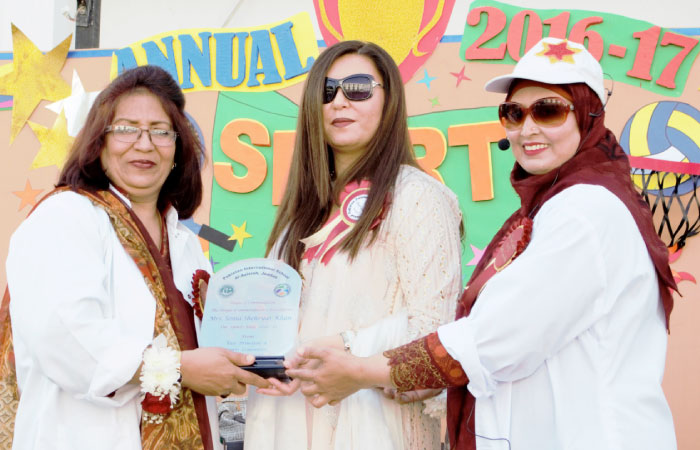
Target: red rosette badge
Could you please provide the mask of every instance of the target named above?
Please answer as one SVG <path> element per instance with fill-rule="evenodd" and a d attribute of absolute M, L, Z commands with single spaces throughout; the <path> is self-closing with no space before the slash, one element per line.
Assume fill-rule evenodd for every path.
<path fill-rule="evenodd" d="M 370 190 L 370 183 L 366 181 L 349 183 L 340 196 L 341 207 L 318 232 L 302 240 L 306 247 L 304 257 L 309 263 L 315 259 L 320 259 L 322 263 L 327 264 L 338 249 L 341 242 L 350 232 L 362 215 Z"/>

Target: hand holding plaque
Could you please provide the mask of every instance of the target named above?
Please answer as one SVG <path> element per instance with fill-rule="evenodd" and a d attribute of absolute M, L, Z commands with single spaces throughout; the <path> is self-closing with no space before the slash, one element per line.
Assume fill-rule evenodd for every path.
<path fill-rule="evenodd" d="M 237 352 L 254 354 L 257 359 L 253 365 L 241 367 L 264 377 L 286 378 L 283 365 L 284 355 L 293 348 L 297 331 L 301 283 L 300 275 L 290 266 L 279 260 L 263 258 L 255 258 L 235 262 L 216 272 L 209 281 L 200 335 L 200 346 L 205 347 L 223 347 Z"/>

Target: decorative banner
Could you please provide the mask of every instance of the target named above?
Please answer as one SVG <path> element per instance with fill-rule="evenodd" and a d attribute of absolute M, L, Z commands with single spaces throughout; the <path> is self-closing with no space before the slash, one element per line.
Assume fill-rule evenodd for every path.
<path fill-rule="evenodd" d="M 215 245 L 210 245 L 210 255 L 222 267 L 238 259 L 264 256 L 268 236 L 273 224 L 277 206 L 281 200 L 291 163 L 298 106 L 276 93 L 249 94 L 228 92 L 219 95 L 213 134 L 213 155 L 214 175 L 212 185 L 210 225 L 215 229 L 224 230 L 245 222 L 248 228 L 245 234 L 253 234 L 244 245 L 232 253 Z M 496 107 L 438 112 L 409 118 L 409 132 L 421 168 L 451 188 L 458 196 L 464 217 L 478 217 L 480 220 L 465 220 L 466 235 L 472 247 L 465 246 L 463 273 L 468 277 L 474 265 L 467 265 L 479 250 L 484 248 L 500 225 L 519 205 L 519 201 L 509 182 L 508 175 L 514 163 L 512 153 L 498 151 L 495 143 L 505 135 L 498 121 Z"/>
<path fill-rule="evenodd" d="M 275 92 L 250 93 L 236 92 L 221 92 L 217 100 L 212 139 L 213 177 L 211 191 L 210 226 L 217 230 L 229 230 L 238 231 L 236 238 L 248 235 L 253 236 L 245 238 L 245 246 L 237 245 L 233 254 L 213 243 L 209 246 L 212 259 L 223 267 L 236 260 L 264 256 L 267 239 L 272 227 L 276 210 L 275 205 L 281 200 L 291 162 L 298 106 L 285 97 Z M 245 229 L 240 225 L 245 223 Z"/>
<path fill-rule="evenodd" d="M 371 2 L 359 0 L 314 0 L 314 5 L 320 30 L 328 47 L 340 41 L 355 39 L 374 42 L 387 50 L 399 67 L 404 82 L 408 82 L 416 71 L 432 54 L 446 29 L 455 1 L 451 0 L 378 0 Z"/>
<path fill-rule="evenodd" d="M 68 134 L 66 117 L 63 111 L 56 119 L 51 129 L 47 128 L 29 121 L 30 126 L 41 143 L 40 149 L 33 161 L 31 167 L 33 169 L 55 165 L 59 170 L 62 169 L 74 140 L 75 139 Z"/>
<path fill-rule="evenodd" d="M 620 142 L 625 151 L 629 155 L 632 168 L 632 179 L 646 200 L 650 202 L 655 225 L 659 235 L 668 246 L 682 248 L 687 240 L 700 232 L 700 203 L 696 194 L 700 179 L 700 111 L 688 104 L 674 101 L 661 101 L 647 104 L 633 114 L 626 124 L 621 135 Z"/>
<path fill-rule="evenodd" d="M 466 281 L 494 233 L 520 202 L 508 181 L 513 162 L 512 152 L 499 150 L 495 144 L 504 134 L 497 120 L 496 105 L 503 97 L 482 91 L 485 80 L 510 70 L 535 32 L 584 40 L 616 81 L 614 98 L 605 121 L 630 153 L 636 182 L 647 185 L 645 196 L 656 204 L 655 225 L 669 218 L 664 232 L 672 228 L 677 248 L 681 238 L 699 230 L 697 186 L 700 182 L 700 116 L 698 94 L 700 76 L 696 40 L 648 23 L 593 11 L 529 10 L 487 0 L 476 0 L 467 19 L 465 39 L 461 44 L 447 36 L 433 51 L 428 41 L 439 39 L 440 26 L 453 8 L 453 1 L 427 0 L 418 12 L 414 3 L 335 0 L 335 14 L 329 0 L 316 0 L 317 9 L 323 4 L 330 27 L 318 20 L 325 37 L 334 30 L 343 39 L 349 38 L 349 17 L 362 17 L 363 22 L 353 37 L 398 35 L 411 28 L 416 38 L 407 45 L 404 37 L 395 41 L 403 44 L 402 74 L 412 60 L 406 88 L 410 138 L 422 169 L 455 191 L 464 217 L 465 233 L 462 246 L 463 276 Z M 32 170 L 32 163 L 50 162 L 57 156 L 47 144 L 51 131 L 75 129 L 70 105 L 79 89 L 68 90 L 69 73 L 75 69 L 90 90 L 107 85 L 111 63 L 113 76 L 124 68 L 149 62 L 167 67 L 188 92 L 200 89 L 231 91 L 212 95 L 187 95 L 188 113 L 208 151 L 202 174 L 205 185 L 203 202 L 193 218 L 183 222 L 198 235 L 215 272 L 236 260 L 263 256 L 277 207 L 282 199 L 291 162 L 301 85 L 283 88 L 303 80 L 319 49 L 309 19 L 296 16 L 280 23 L 243 29 L 184 30 L 163 34 L 119 50 L 111 61 L 100 52 L 70 52 L 67 70 L 58 56 L 59 47 L 44 55 L 27 51 L 31 45 L 23 35 L 14 41 L 15 54 L 0 55 L 0 141 L 0 169 L 2 224 L 0 231 L 5 243 L 34 203 L 55 184 L 57 172 L 53 166 Z M 697 351 L 697 328 L 692 318 L 700 314 L 700 286 L 695 285 L 700 249 L 700 237 L 686 238 L 682 257 L 680 251 L 670 254 L 675 276 L 681 283 L 682 298 L 677 302 L 664 385 L 677 425 L 679 448 L 700 448 L 700 436 L 693 427 L 700 412 L 700 388 L 687 380 L 700 373 Z M 59 78 L 63 66 L 65 92 L 46 103 L 63 99 L 56 115 L 27 103 L 30 85 L 43 89 Z M 39 134 L 10 129 L 18 109 L 26 109 Z M 374 30 L 375 21 L 392 15 L 405 22 Z M 26 67 L 28 55 L 52 64 L 51 70 Z M 0 283 L 5 283 L 4 261 L 8 247 L 0 245 Z M 625 2 L 608 8 L 624 15 L 633 4 Z M 365 20 L 362 10 L 376 6 L 383 12 Z M 19 131 L 13 148 L 7 145 L 11 131 Z M 495 52 L 465 57 L 466 50 Z M 648 176 L 651 171 L 668 174 L 671 178 Z"/>
<path fill-rule="evenodd" d="M 692 173 L 691 166 L 700 164 L 700 111 L 686 103 L 667 101 L 650 103 L 637 111 L 627 122 L 620 137 L 620 142 L 626 153 L 633 157 L 644 158 L 652 162 L 665 162 L 676 163 L 678 169 L 670 171 L 677 173 Z M 643 175 L 634 175 L 633 179 L 638 188 L 647 190 L 656 196 L 658 189 L 663 189 L 665 195 L 670 195 L 675 188 L 679 194 L 685 194 L 694 189 L 689 176 L 681 178 L 680 183 L 676 185 L 675 178 L 666 177 L 661 186 L 654 180 L 647 183 L 643 181 Z M 663 165 L 657 164 L 656 170 L 664 171 Z M 639 167 L 639 164 L 632 163 L 633 167 Z"/>
<path fill-rule="evenodd" d="M 29 180 L 26 180 L 25 187 L 23 191 L 13 191 L 13 194 L 20 198 L 21 202 L 18 211 L 22 210 L 25 206 L 29 206 L 33 207 L 37 201 L 37 196 L 44 191 L 41 189 L 33 189 Z"/>
<path fill-rule="evenodd" d="M 672 268 L 671 270 L 674 280 L 678 283 L 685 281 L 689 281 L 695 284 L 698 284 L 695 278 L 692 274 L 685 272 L 678 272 Z M 680 257 L 683 251 L 681 248 L 676 251 L 670 248 L 669 251 L 669 263 L 672 264 L 677 261 Z"/>
<path fill-rule="evenodd" d="M 256 92 L 280 89 L 302 81 L 319 52 L 314 30 L 308 13 L 300 13 L 285 21 L 264 26 L 236 29 L 191 29 L 162 33 L 115 51 L 113 56 L 110 76 L 111 80 L 128 68 L 149 64 L 161 66 L 175 78 L 185 92 L 206 90 Z"/>
<path fill-rule="evenodd" d="M 68 133 L 71 137 L 77 137 L 78 132 L 82 129 L 90 109 L 99 92 L 86 92 L 76 70 L 73 71 L 72 90 L 70 96 L 51 104 L 45 107 L 59 115 L 63 109 L 66 117 Z"/>
<path fill-rule="evenodd" d="M 13 109 L 12 108 L 13 102 L 12 100 L 12 96 L 10 96 L 0 95 L 0 111 Z"/>
<path fill-rule="evenodd" d="M 575 42 L 584 43 L 593 56 L 600 62 L 605 72 L 615 80 L 638 86 L 653 92 L 668 96 L 680 96 L 683 92 L 690 68 L 699 50 L 698 39 L 673 32 L 650 23 L 618 15 L 575 10 L 537 10 L 525 9 L 490 0 L 477 0 L 471 3 L 460 50 L 463 59 L 509 64 L 513 64 L 543 37 L 549 36 L 569 39 Z"/>
<path fill-rule="evenodd" d="M 10 139 L 11 144 L 36 107 L 42 99 L 54 101 L 67 97 L 70 93 L 70 87 L 60 75 L 60 71 L 65 62 L 72 37 L 71 35 L 49 52 L 44 55 L 13 23 L 12 27 L 13 45 L 13 58 L 12 71 L 0 76 L 0 94 L 13 95 L 12 121 Z"/>
<path fill-rule="evenodd" d="M 237 242 L 239 245 L 239 247 L 243 247 L 245 240 L 249 238 L 254 237 L 246 231 L 247 222 L 245 220 L 241 226 L 231 225 L 234 231 L 232 235 L 228 239 L 228 240 Z"/>
<path fill-rule="evenodd" d="M 446 111 L 408 117 L 409 131 L 416 155 L 421 166 L 428 173 L 439 172 L 445 183 L 457 196 L 462 213 L 465 232 L 462 260 L 462 273 L 466 280 L 471 274 L 475 265 L 475 258 L 487 245 L 500 225 L 520 206 L 520 200 L 510 184 L 509 175 L 514 163 L 512 152 L 499 151 L 496 144 L 505 134 L 497 119 L 497 107 L 478 108 Z M 426 159 L 439 160 L 433 155 L 444 154 L 444 160 L 433 168 L 425 164 Z M 423 134 L 431 133 L 434 139 L 417 141 L 415 129 L 421 129 Z"/>

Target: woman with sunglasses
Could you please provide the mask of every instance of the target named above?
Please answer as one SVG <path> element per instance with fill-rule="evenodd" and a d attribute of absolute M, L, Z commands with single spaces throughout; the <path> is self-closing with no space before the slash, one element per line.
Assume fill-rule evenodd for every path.
<path fill-rule="evenodd" d="M 601 66 L 582 45 L 548 37 L 526 52 L 511 74 L 496 78 L 485 85 L 488 91 L 506 93 L 506 102 L 499 107 L 499 115 L 516 160 L 510 179 L 521 200 L 521 206 L 498 231 L 479 262 L 458 304 L 457 320 L 410 344 L 367 358 L 356 358 L 328 349 L 304 349 L 288 374 L 307 383 L 301 388 L 315 406 L 336 402 L 359 388 L 391 385 L 401 391 L 448 386 L 449 448 L 531 450 L 560 449 L 590 449 L 667 450 L 676 448 L 672 417 L 661 386 L 665 360 L 668 321 L 675 285 L 668 263 L 667 249 L 654 232 L 650 211 L 631 183 L 629 161 L 610 130 L 604 126 L 605 93 Z"/>
<path fill-rule="evenodd" d="M 300 107 L 294 157 L 287 188 L 268 242 L 268 257 L 280 258 L 300 271 L 303 281 L 298 339 L 301 344 L 330 346 L 351 354 L 366 356 L 395 347 L 431 331 L 452 317 L 461 286 L 460 239 L 461 215 L 456 197 L 449 189 L 417 168 L 408 134 L 404 87 L 398 68 L 387 52 L 371 42 L 345 41 L 325 49 L 310 69 Z M 440 448 L 440 421 L 422 413 L 424 403 L 400 404 L 377 390 L 361 392 L 336 405 L 316 411 L 297 390 L 298 381 L 286 385 L 272 379 L 275 389 L 261 389 L 250 395 L 247 408 L 245 448 L 256 450 L 286 449 L 389 449 Z"/>

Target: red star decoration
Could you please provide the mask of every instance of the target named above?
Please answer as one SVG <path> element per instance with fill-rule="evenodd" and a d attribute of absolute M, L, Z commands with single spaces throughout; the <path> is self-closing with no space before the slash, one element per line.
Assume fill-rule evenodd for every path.
<path fill-rule="evenodd" d="M 26 185 L 24 191 L 15 191 L 12 193 L 21 199 L 21 203 L 18 209 L 18 211 L 22 210 L 27 205 L 33 206 L 37 203 L 36 197 L 44 190 L 37 190 L 33 189 L 28 179 Z"/>
<path fill-rule="evenodd" d="M 458 87 L 461 82 L 461 81 L 466 80 L 470 81 L 472 80 L 468 77 L 464 75 L 465 68 L 464 65 L 460 71 L 461 72 L 451 72 L 449 73 L 457 78 L 456 88 L 457 87 Z"/>
<path fill-rule="evenodd" d="M 544 43 L 544 49 L 536 55 L 540 56 L 548 56 L 551 63 L 558 62 L 565 62 L 574 63 L 573 55 L 579 52 L 581 50 L 568 47 L 568 41 L 564 41 L 558 44 L 554 44 Z"/>

